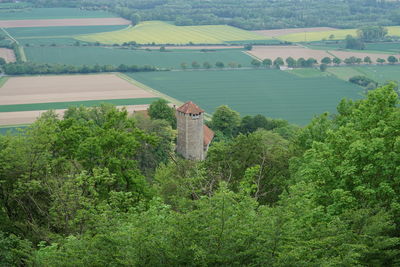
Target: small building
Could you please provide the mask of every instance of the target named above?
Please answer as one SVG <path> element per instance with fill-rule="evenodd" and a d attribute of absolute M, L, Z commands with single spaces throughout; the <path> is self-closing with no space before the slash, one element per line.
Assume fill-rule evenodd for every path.
<path fill-rule="evenodd" d="M 207 151 L 212 140 L 214 136 L 214 132 L 205 125 L 204 124 L 204 111 L 198 106 L 191 101 L 189 101 L 180 107 L 176 109 L 177 125 L 178 136 L 177 139 L 177 145 L 176 149 L 178 153 L 187 159 L 194 160 L 204 160 L 206 156 Z"/>

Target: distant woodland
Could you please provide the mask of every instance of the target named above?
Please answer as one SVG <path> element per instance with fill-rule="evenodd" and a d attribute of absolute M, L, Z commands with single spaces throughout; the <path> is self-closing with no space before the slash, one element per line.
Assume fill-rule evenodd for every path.
<path fill-rule="evenodd" d="M 345 0 L 341 1 L 333 0 L 281 0 L 277 1 L 269 0 L 212 0 L 208 1 L 198 0 L 106 0 L 27 0 L 36 6 L 45 7 L 76 7 L 90 9 L 102 9 L 109 10 L 133 21 L 134 24 L 142 20 L 160 20 L 173 22 L 177 25 L 227 24 L 249 30 L 264 29 L 286 28 L 326 26 L 342 28 L 355 28 L 367 25 L 400 25 L 400 2 L 385 0 Z"/>

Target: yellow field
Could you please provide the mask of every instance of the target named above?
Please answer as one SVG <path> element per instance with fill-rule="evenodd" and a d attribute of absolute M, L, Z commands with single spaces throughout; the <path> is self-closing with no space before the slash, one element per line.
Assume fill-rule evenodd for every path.
<path fill-rule="evenodd" d="M 268 40 L 268 38 L 255 33 L 243 30 L 233 27 L 225 25 L 195 26 L 175 26 L 164 22 L 156 21 L 148 21 L 126 29 L 112 32 L 78 36 L 74 38 L 84 41 L 93 42 L 99 42 L 105 44 L 112 44 L 116 43 L 121 44 L 125 42 L 135 41 L 136 43 L 143 44 L 149 44 L 153 43 L 158 44 L 187 44 L 191 42 L 195 44 L 219 44 L 230 41 L 255 40 Z"/>
<path fill-rule="evenodd" d="M 320 41 L 323 39 L 329 40 L 329 35 L 334 35 L 334 40 L 340 40 L 345 39 L 346 36 L 350 34 L 351 35 L 356 36 L 357 34 L 357 30 L 355 29 L 346 29 L 344 30 L 334 30 L 317 32 L 297 33 L 290 34 L 277 37 L 279 39 L 284 41 L 295 42 L 303 42 Z M 389 29 L 388 30 L 388 35 L 393 35 L 400 36 L 400 26 L 389 26 L 385 28 Z"/>

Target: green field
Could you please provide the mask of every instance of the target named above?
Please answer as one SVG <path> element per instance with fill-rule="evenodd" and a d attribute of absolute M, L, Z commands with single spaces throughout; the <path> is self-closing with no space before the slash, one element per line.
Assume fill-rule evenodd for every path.
<path fill-rule="evenodd" d="M 315 42 L 317 43 L 313 43 L 303 44 L 306 46 L 311 49 L 324 50 L 340 50 L 349 51 L 360 52 L 381 53 L 388 53 L 386 54 L 400 53 L 400 43 L 393 42 L 379 43 L 365 43 L 365 49 L 360 51 L 361 50 L 355 50 L 345 49 L 345 45 L 344 42 L 340 42 L 336 44 L 335 43 L 331 43 L 323 44 L 325 43 Z"/>
<path fill-rule="evenodd" d="M 244 70 L 173 72 L 139 73 L 130 74 L 131 77 L 144 84 L 181 101 L 193 100 L 209 113 L 214 112 L 216 107 L 226 104 L 243 115 L 252 114 L 262 114 L 269 117 L 286 119 L 293 123 L 304 125 L 308 123 L 312 117 L 327 111 L 334 113 L 340 100 L 345 97 L 355 99 L 360 98 L 363 90 L 359 87 L 333 77 L 320 77 L 304 78 L 282 71 L 272 69 L 268 70 Z"/>
<path fill-rule="evenodd" d="M 106 44 L 112 44 L 116 43 L 121 44 L 125 42 L 134 41 L 140 44 L 149 44 L 153 43 L 158 44 L 186 44 L 190 43 L 199 44 L 219 44 L 232 41 L 255 40 L 269 40 L 266 37 L 247 31 L 237 28 L 225 25 L 195 26 L 176 26 L 160 21 L 148 21 L 126 29 L 118 31 L 106 33 L 81 36 L 76 38 L 84 41 L 93 42 L 99 41 L 98 42 Z"/>
<path fill-rule="evenodd" d="M 218 61 L 222 61 L 226 65 L 230 62 L 234 62 L 243 66 L 250 66 L 251 58 L 246 54 L 239 50 L 231 50 L 227 49 L 222 51 L 209 52 L 205 52 L 189 50 L 175 50 L 171 52 L 161 52 L 157 50 L 148 51 L 144 50 L 135 50 L 116 48 L 92 47 L 71 47 L 26 47 L 25 52 L 29 61 L 40 63 L 55 63 L 75 65 L 94 65 L 96 64 L 105 65 L 109 64 L 114 65 L 119 65 L 121 64 L 142 66 L 147 65 L 166 68 L 181 68 L 181 63 L 185 61 L 190 69 L 193 61 L 198 62 L 201 66 L 204 62 L 208 62 L 213 65 Z"/>
<path fill-rule="evenodd" d="M 17 40 L 21 45 L 26 46 L 50 46 L 54 45 L 59 46 L 70 46 L 74 45 L 77 41 L 76 39 L 66 37 L 60 38 L 51 37 L 47 37 L 45 38 L 17 38 Z M 85 42 L 80 42 L 81 45 L 88 44 Z"/>
<path fill-rule="evenodd" d="M 381 66 L 375 65 L 369 66 L 358 66 L 340 67 L 328 68 L 328 72 L 333 74 L 339 78 L 347 81 L 351 77 L 359 75 L 366 76 L 380 83 L 384 83 L 388 81 L 395 81 L 400 82 L 400 65 L 385 65 Z"/>
<path fill-rule="evenodd" d="M 117 16 L 108 12 L 102 11 L 93 11 L 83 10 L 76 8 L 26 8 L 22 9 L 14 10 L 7 12 L 7 10 L 0 11 L 0 20 L 22 20 L 45 19 L 62 19 L 85 18 L 98 18 L 117 17 Z"/>
<path fill-rule="evenodd" d="M 122 99 L 100 100 L 79 101 L 69 102 L 62 102 L 40 103 L 28 104 L 6 105 L 0 105 L 0 112 L 6 112 L 29 111 L 40 110 L 61 109 L 66 109 L 72 106 L 88 106 L 86 107 L 96 106 L 102 103 L 107 103 L 112 104 L 117 106 L 134 105 L 150 104 L 159 98 L 135 98 L 133 99 Z"/>
<path fill-rule="evenodd" d="M 357 35 L 357 29 L 345 29 L 343 30 L 332 30 L 328 31 L 300 33 L 296 33 L 280 36 L 278 38 L 279 40 L 293 42 L 307 42 L 320 41 L 324 39 L 329 40 L 330 35 L 334 35 L 333 40 L 341 40 L 345 39 L 348 34 L 355 36 Z M 396 36 L 400 36 L 400 26 L 388 26 L 388 35 Z"/>
<path fill-rule="evenodd" d="M 0 127 L 0 135 L 11 134 L 11 135 L 14 134 L 18 133 L 21 128 L 21 130 L 28 127 L 23 125 L 22 125 L 20 126 L 10 126 Z"/>
<path fill-rule="evenodd" d="M 105 26 L 68 26 L 46 27 L 31 27 L 11 28 L 7 28 L 8 33 L 15 38 L 23 38 L 32 37 L 39 38 L 43 37 L 66 36 L 70 37 L 70 36 L 95 33 L 108 32 L 112 31 L 121 30 L 128 27 L 125 25 L 111 25 Z"/>

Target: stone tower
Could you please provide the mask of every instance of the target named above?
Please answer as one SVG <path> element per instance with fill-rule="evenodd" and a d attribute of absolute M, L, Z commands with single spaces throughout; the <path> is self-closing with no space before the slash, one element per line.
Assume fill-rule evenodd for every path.
<path fill-rule="evenodd" d="M 177 124 L 178 135 L 177 140 L 177 153 L 181 154 L 184 158 L 194 160 L 203 160 L 205 157 L 204 128 L 204 120 L 203 116 L 205 111 L 203 110 L 195 104 L 191 100 L 180 107 L 176 110 Z M 207 146 L 208 149 L 208 143 Z"/>

